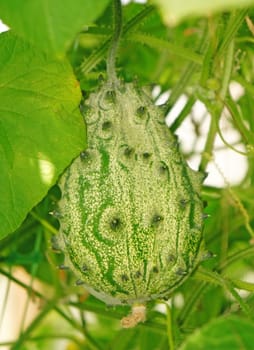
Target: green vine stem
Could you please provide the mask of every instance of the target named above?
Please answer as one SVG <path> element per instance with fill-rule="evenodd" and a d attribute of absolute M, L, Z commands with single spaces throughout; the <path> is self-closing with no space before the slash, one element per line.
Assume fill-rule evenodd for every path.
<path fill-rule="evenodd" d="M 200 299 L 202 294 L 204 294 L 205 290 L 209 287 L 210 287 L 207 283 L 203 281 L 199 281 L 199 284 L 195 286 L 196 287 L 192 289 L 192 291 L 187 297 L 185 301 L 185 303 L 180 313 L 177 318 L 177 322 L 180 327 L 183 327 L 187 322 L 196 305 L 197 305 Z"/>
<path fill-rule="evenodd" d="M 38 261 L 34 261 L 32 264 L 30 273 L 31 277 L 29 285 L 29 288 L 27 289 L 27 293 L 24 310 L 20 324 L 20 333 L 24 333 L 23 332 L 25 328 L 25 323 L 28 312 L 29 305 L 31 296 L 31 290 L 33 286 L 34 281 L 36 277 L 37 271 L 39 266 L 39 262 Z M 40 230 L 37 235 L 36 237 L 34 249 L 34 252 L 33 252 L 35 255 L 40 254 L 40 250 L 42 239 L 42 230 Z"/>
<path fill-rule="evenodd" d="M 202 281 L 206 281 L 210 283 L 219 285 L 224 288 L 229 292 L 230 292 L 232 296 L 235 300 L 240 306 L 247 316 L 250 316 L 250 310 L 248 305 L 240 296 L 234 288 L 236 283 L 237 283 L 239 287 L 239 281 L 234 281 L 234 283 L 225 277 L 220 275 L 216 272 L 207 270 L 201 267 L 196 271 L 196 272 L 194 276 L 193 277 L 197 279 L 201 279 Z M 250 287 L 248 283 L 248 291 Z M 242 288 L 243 286 L 243 282 L 241 286 Z"/>
<path fill-rule="evenodd" d="M 166 313 L 167 332 L 167 336 L 168 340 L 169 350 L 174 350 L 175 348 L 174 344 L 173 331 L 172 313 L 172 309 L 171 308 L 168 304 L 169 303 L 165 303 L 167 312 Z"/>
<path fill-rule="evenodd" d="M 236 35 L 241 25 L 248 13 L 249 9 L 244 8 L 243 10 L 233 12 L 231 15 L 223 37 L 223 39 L 217 51 L 216 56 L 219 57 L 223 56 L 225 52 L 225 50 L 230 44 L 232 40 Z"/>
<path fill-rule="evenodd" d="M 217 267 L 217 271 L 222 272 L 231 265 L 236 262 L 253 256 L 254 254 L 254 246 L 250 246 L 235 253 L 229 256 L 226 261 L 224 261 L 218 266 Z"/>
<path fill-rule="evenodd" d="M 202 294 L 204 294 L 206 290 L 211 286 L 205 282 L 205 279 L 200 276 L 200 282 L 199 286 L 195 287 L 192 294 L 191 292 L 180 314 L 177 319 L 178 323 L 182 326 L 185 325 L 189 318 L 195 307 L 199 301 Z M 216 273 L 221 273 L 225 270 L 231 265 L 238 261 L 240 261 L 243 259 L 252 257 L 254 253 L 254 246 L 249 246 L 251 247 L 246 248 L 231 255 L 221 264 L 216 265 L 214 270 L 218 272 Z M 250 284 L 243 281 L 236 280 L 232 280 L 231 282 L 235 288 L 236 287 L 249 291 L 253 289 L 253 284 Z M 193 277 L 195 280 L 195 273 Z"/>
<path fill-rule="evenodd" d="M 119 0 L 114 0 L 113 5 L 113 13 L 114 29 L 114 33 L 112 37 L 111 45 L 108 56 L 107 63 L 107 71 L 108 79 L 111 81 L 113 85 L 117 83 L 116 66 L 116 55 L 119 44 L 120 39 L 122 30 L 122 12 L 121 1 Z"/>
<path fill-rule="evenodd" d="M 234 55 L 234 50 L 233 52 L 234 45 L 233 38 L 232 41 L 229 45 L 226 53 L 225 60 L 223 68 L 222 86 L 217 97 L 215 103 L 207 99 L 205 102 L 206 106 L 211 115 L 210 127 L 204 150 L 202 155 L 200 164 L 199 169 L 201 171 L 205 171 L 207 166 L 209 162 L 212 158 L 213 150 L 214 143 L 216 135 L 219 129 L 219 120 L 223 110 L 224 105 L 224 101 L 226 97 L 230 81 Z"/>
<path fill-rule="evenodd" d="M 198 65 L 202 65 L 203 62 L 202 55 L 194 50 L 189 49 L 185 47 L 182 47 L 168 40 L 159 38 L 142 32 L 132 32 L 126 36 L 125 40 L 128 41 L 133 41 L 139 43 L 144 44 L 159 51 L 164 50 L 166 50 L 173 54 L 195 63 Z"/>
<path fill-rule="evenodd" d="M 171 131 L 174 133 L 175 133 L 178 128 L 189 114 L 190 114 L 194 105 L 196 101 L 195 97 L 194 96 L 190 96 L 188 100 L 183 108 L 174 121 L 170 126 Z"/>
<path fill-rule="evenodd" d="M 33 211 L 31 211 L 31 213 L 32 217 L 36 220 L 46 229 L 53 234 L 58 234 L 58 230 L 53 227 L 49 222 L 41 217 L 36 213 Z"/>
<path fill-rule="evenodd" d="M 112 41 L 112 37 L 110 37 L 93 53 L 86 59 L 83 61 L 80 67 L 80 70 L 83 75 L 85 75 L 91 71 L 105 56 L 111 41 Z M 122 36 L 124 36 L 131 30 L 132 30 L 138 25 L 148 16 L 154 11 L 154 7 L 152 6 L 147 6 L 144 10 L 140 11 L 137 15 L 130 19 L 123 27 L 122 32 Z"/>
<path fill-rule="evenodd" d="M 206 170 L 206 168 L 212 157 L 213 147 L 216 135 L 217 128 L 216 123 L 216 119 L 215 119 L 217 116 L 216 111 L 212 111 L 212 109 L 210 112 L 211 114 L 209 130 L 208 135 L 206 139 L 206 142 L 204 150 L 202 153 L 201 160 L 199 167 L 199 171 L 201 172 L 205 172 Z"/>
<path fill-rule="evenodd" d="M 254 292 L 254 284 L 252 283 L 237 279 L 232 279 L 231 281 L 234 287 L 240 289 L 251 292 Z"/>
<path fill-rule="evenodd" d="M 194 62 L 189 62 L 186 66 L 181 76 L 178 81 L 178 82 L 173 88 L 170 95 L 169 99 L 166 104 L 167 107 L 165 111 L 165 115 L 169 112 L 178 99 L 185 91 L 190 81 L 193 76 L 197 71 L 200 65 Z M 201 38 L 197 46 L 196 50 L 194 50 L 197 54 L 202 55 L 207 45 L 207 29 L 206 26 L 203 30 L 203 33 Z"/>

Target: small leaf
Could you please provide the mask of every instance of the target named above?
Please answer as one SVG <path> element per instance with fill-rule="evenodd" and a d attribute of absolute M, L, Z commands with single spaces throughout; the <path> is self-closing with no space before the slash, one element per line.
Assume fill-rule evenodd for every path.
<path fill-rule="evenodd" d="M 41 200 L 48 190 L 56 181 L 58 176 L 68 164 L 85 146 L 85 138 L 84 125 L 78 107 L 81 97 L 79 85 L 74 76 L 68 61 L 56 61 L 50 60 L 43 54 L 37 52 L 29 44 L 25 43 L 10 32 L 0 35 L 0 165 L 0 186 L 1 190 L 0 205 L 0 239 L 17 228 L 34 205 Z"/>
<path fill-rule="evenodd" d="M 195 15 L 196 16 L 204 15 L 207 16 L 216 11 L 229 10 L 236 8 L 240 8 L 249 6 L 254 4 L 253 0 L 215 0 L 211 1 L 195 0 L 191 0 L 187 2 L 182 0 L 152 0 L 158 6 L 165 24 L 170 25 L 174 25 L 184 18 Z"/>
<path fill-rule="evenodd" d="M 95 0 L 97 2 L 80 0 L 71 1 L 65 0 L 30 0 L 26 1 L 14 0 L 1 0 L 0 6 L 1 19 L 20 35 L 27 40 L 43 50 L 52 53 L 60 55 L 64 53 L 78 32 L 83 29 L 86 25 L 90 24 L 100 15 L 107 5 L 108 0 Z"/>
<path fill-rule="evenodd" d="M 254 336 L 254 323 L 248 320 L 235 316 L 231 316 L 226 318 L 218 318 L 207 324 L 202 328 L 195 331 L 192 335 L 188 337 L 185 343 L 181 346 L 179 350 L 197 350 L 210 349 L 223 350 L 227 349 L 234 350 L 247 350 L 253 348 Z"/>

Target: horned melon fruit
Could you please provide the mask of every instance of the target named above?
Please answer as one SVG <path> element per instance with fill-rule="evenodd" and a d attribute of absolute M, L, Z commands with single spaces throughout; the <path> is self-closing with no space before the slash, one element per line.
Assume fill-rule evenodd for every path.
<path fill-rule="evenodd" d="M 166 126 L 163 111 L 152 100 L 144 90 L 132 83 L 111 84 L 106 81 L 97 92 L 91 94 L 83 107 L 88 133 L 88 146 L 63 174 L 60 181 L 62 196 L 59 203 L 60 218 L 60 245 L 65 254 L 65 264 L 73 270 L 79 280 L 91 294 L 109 305 L 128 304 L 133 306 L 133 314 L 122 321 L 126 328 L 144 320 L 145 303 L 154 299 L 168 297 L 190 274 L 199 262 L 202 249 L 203 205 L 200 194 L 203 175 L 192 170 L 187 164 L 179 150 L 177 139 Z"/>

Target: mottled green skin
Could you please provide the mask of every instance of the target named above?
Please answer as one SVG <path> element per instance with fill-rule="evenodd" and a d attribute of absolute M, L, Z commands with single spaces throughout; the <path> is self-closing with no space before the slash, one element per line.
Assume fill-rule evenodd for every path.
<path fill-rule="evenodd" d="M 60 229 L 61 245 L 66 257 L 66 263 L 84 283 L 89 292 L 108 304 L 126 304 L 141 303 L 155 298 L 166 297 L 192 272 L 199 260 L 202 243 L 203 210 L 200 192 L 202 176 L 189 168 L 179 150 L 176 139 L 170 132 L 165 123 L 163 113 L 142 90 L 137 88 L 132 84 L 125 84 L 111 92 L 109 85 L 105 83 L 98 92 L 91 94 L 85 108 L 85 118 L 88 130 L 88 149 L 75 160 L 62 177 L 60 183 L 62 195 L 59 205 L 60 212 L 62 216 Z"/>

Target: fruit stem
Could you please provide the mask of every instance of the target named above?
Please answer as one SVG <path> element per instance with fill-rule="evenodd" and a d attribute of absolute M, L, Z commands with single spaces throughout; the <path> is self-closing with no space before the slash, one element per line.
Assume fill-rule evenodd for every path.
<path fill-rule="evenodd" d="M 121 324 L 123 328 L 130 328 L 135 327 L 138 323 L 143 322 L 145 322 L 146 318 L 146 306 L 144 305 L 133 305 L 132 308 L 131 314 L 125 317 L 121 320 Z"/>
<path fill-rule="evenodd" d="M 116 54 L 119 44 L 119 42 L 122 30 L 122 12 L 121 1 L 119 0 L 114 0 L 113 5 L 113 14 L 114 30 L 114 34 L 112 38 L 111 45 L 108 56 L 107 63 L 107 73 L 109 81 L 114 85 L 117 81 L 116 68 L 115 69 Z"/>

